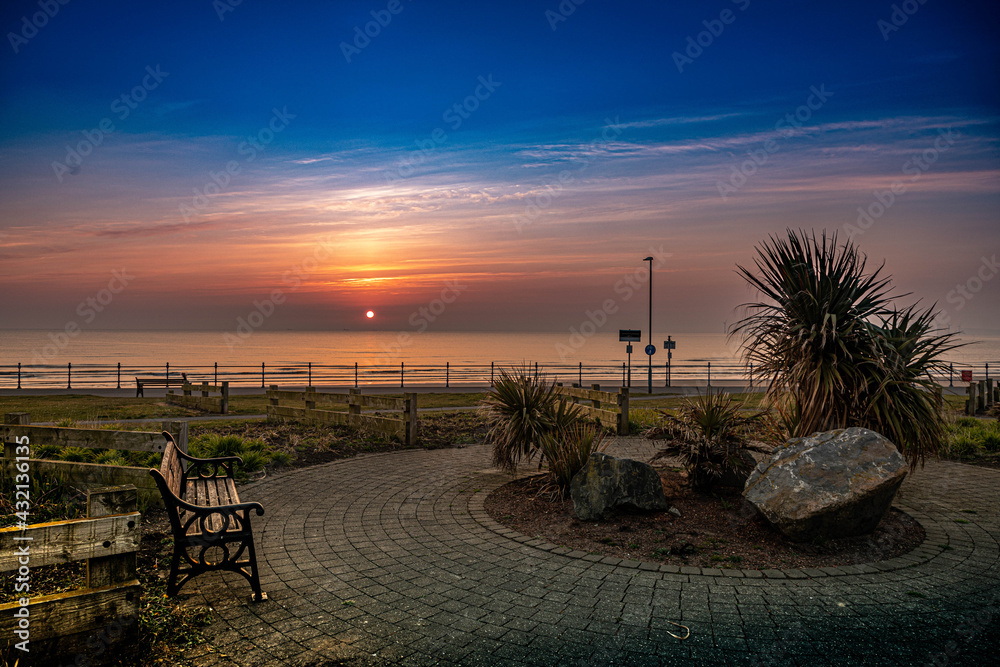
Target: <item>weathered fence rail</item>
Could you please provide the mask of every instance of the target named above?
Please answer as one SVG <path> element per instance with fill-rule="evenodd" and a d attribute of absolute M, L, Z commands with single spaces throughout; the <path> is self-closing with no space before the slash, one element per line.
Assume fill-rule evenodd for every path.
<path fill-rule="evenodd" d="M 413 393 L 405 394 L 403 398 L 362 395 L 358 389 L 352 389 L 347 393 L 318 393 L 313 386 L 303 391 L 280 390 L 277 385 L 272 385 L 267 392 L 269 403 L 267 410 L 267 419 L 288 419 L 322 423 L 346 424 L 357 427 L 365 427 L 398 439 L 408 446 L 415 445 L 417 440 L 417 395 Z M 391 418 L 362 413 L 362 408 L 397 410 L 402 412 L 401 418 Z M 347 412 L 326 410 L 321 407 L 347 405 Z"/>
<path fill-rule="evenodd" d="M 225 381 L 217 385 L 210 385 L 207 381 L 197 385 L 185 382 L 182 387 L 182 394 L 178 394 L 169 389 L 166 394 L 167 403 L 183 406 L 220 414 L 228 414 L 229 406 L 229 382 Z M 211 396 L 210 393 L 218 393 L 220 396 Z M 198 392 L 197 396 L 192 392 Z"/>
<path fill-rule="evenodd" d="M 571 387 L 566 387 L 557 382 L 555 389 L 557 393 L 570 399 L 581 411 L 584 415 L 594 419 L 605 426 L 614 426 L 618 435 L 629 435 L 629 389 L 625 387 L 620 388 L 614 393 L 600 390 L 600 384 L 593 384 L 590 389 L 582 389 L 575 384 Z M 590 405 L 580 403 L 580 400 L 590 401 Z"/>
<path fill-rule="evenodd" d="M 31 583 L 31 571 L 42 566 L 86 560 L 87 564 L 85 587 L 73 591 L 39 596 L 26 592 L 27 605 L 21 605 L 22 600 L 0 605 L 0 636 L 11 640 L 10 646 L 0 645 L 11 665 L 18 658 L 29 664 L 105 664 L 118 647 L 133 646 L 137 640 L 138 614 L 141 589 L 136 570 L 136 556 L 140 541 L 140 515 L 137 511 L 137 490 L 131 485 L 89 489 L 87 500 L 87 518 L 27 525 L 0 529 L 0 572 L 15 572 L 18 580 Z M 25 640 L 26 653 L 16 645 Z"/>
<path fill-rule="evenodd" d="M 27 437 L 33 448 L 49 445 L 90 449 L 106 449 L 160 453 L 164 451 L 167 443 L 162 431 L 171 433 L 183 451 L 187 452 L 188 422 L 163 422 L 160 432 L 143 432 L 39 426 L 30 426 L 30 415 L 26 413 L 6 413 L 0 431 L 4 455 L 3 463 L 7 474 L 11 474 L 15 459 L 16 439 Z M 86 488 L 130 484 L 135 486 L 143 500 L 157 504 L 162 502 L 155 484 L 148 474 L 148 467 L 134 467 L 45 459 L 29 459 L 31 471 L 55 476 L 75 486 Z"/>

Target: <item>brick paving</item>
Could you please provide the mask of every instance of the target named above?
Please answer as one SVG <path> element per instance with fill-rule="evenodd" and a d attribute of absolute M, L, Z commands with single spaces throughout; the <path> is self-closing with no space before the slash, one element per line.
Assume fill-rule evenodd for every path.
<path fill-rule="evenodd" d="M 267 513 L 256 521 L 262 582 L 270 600 L 250 605 L 246 580 L 228 573 L 203 574 L 184 589 L 192 603 L 212 606 L 216 617 L 206 631 L 210 642 L 187 652 L 197 665 L 568 665 L 977 665 L 996 664 L 1000 635 L 1000 471 L 936 461 L 908 476 L 894 504 L 921 522 L 928 536 L 920 547 L 903 557 L 871 565 L 813 570 L 719 570 L 669 566 L 588 555 L 514 533 L 493 522 L 482 509 L 487 493 L 510 479 L 490 468 L 485 446 L 458 449 L 416 450 L 366 456 L 287 472 L 240 489 L 243 498 L 262 502 Z M 631 439 L 617 444 L 613 453 L 648 456 L 648 445 Z M 691 627 L 690 638 L 678 641 L 671 621 Z"/>

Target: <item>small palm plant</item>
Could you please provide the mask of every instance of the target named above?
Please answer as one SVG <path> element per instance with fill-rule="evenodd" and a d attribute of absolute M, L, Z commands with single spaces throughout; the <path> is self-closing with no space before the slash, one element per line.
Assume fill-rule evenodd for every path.
<path fill-rule="evenodd" d="M 486 442 L 493 445 L 492 461 L 495 466 L 509 472 L 514 472 L 522 459 L 529 460 L 538 452 L 543 438 L 564 428 L 579 418 L 579 410 L 560 399 L 553 384 L 533 376 L 526 368 L 506 370 L 502 369 L 491 390 L 483 400 L 481 411 L 487 422 Z"/>
<path fill-rule="evenodd" d="M 749 450 L 769 453 L 772 448 L 755 443 L 754 438 L 767 424 L 767 411 L 745 414 L 742 402 L 735 400 L 730 394 L 709 391 L 692 400 L 687 399 L 678 416 L 660 411 L 667 424 L 647 430 L 647 438 L 668 438 L 668 443 L 653 459 L 678 455 L 687 471 L 690 484 L 695 490 L 706 491 L 725 477 L 734 476 L 745 478 L 753 464 L 753 458 L 747 454 Z"/>
<path fill-rule="evenodd" d="M 610 442 L 605 436 L 605 429 L 598 424 L 577 422 L 542 437 L 539 446 L 542 454 L 548 463 L 549 481 L 560 497 L 565 498 L 569 492 L 572 479 L 587 463 L 592 454 L 604 451 Z"/>

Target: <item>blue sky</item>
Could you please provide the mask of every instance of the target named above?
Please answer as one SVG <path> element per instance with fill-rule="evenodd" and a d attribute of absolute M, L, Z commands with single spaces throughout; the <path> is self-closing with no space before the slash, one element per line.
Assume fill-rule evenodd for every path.
<path fill-rule="evenodd" d="M 0 59 L 0 176 L 3 327 L 60 327 L 77 316 L 76 304 L 103 288 L 117 268 L 137 275 L 91 326 L 225 329 L 277 289 L 287 294 L 267 328 L 409 328 L 408 316 L 455 279 L 469 286 L 436 324 L 451 329 L 568 330 L 610 297 L 622 302 L 606 327 L 628 327 L 645 309 L 645 298 L 625 299 L 613 289 L 654 248 L 665 248 L 656 329 L 716 331 L 749 296 L 733 269 L 752 261 L 754 244 L 791 226 L 848 234 L 914 298 L 940 302 L 949 325 L 970 330 L 1000 331 L 1000 282 L 983 269 L 999 248 L 998 9 L 987 2 L 811 3 L 750 0 L 688 3 L 530 2 L 253 2 L 102 3 L 72 0 L 41 21 L 39 2 L 9 2 L 0 14 L 5 40 Z M 301 264 L 328 246 L 321 263 L 305 272 Z M 888 205 L 862 229 L 858 209 L 876 212 Z M 354 44 L 357 29 L 376 35 Z"/>

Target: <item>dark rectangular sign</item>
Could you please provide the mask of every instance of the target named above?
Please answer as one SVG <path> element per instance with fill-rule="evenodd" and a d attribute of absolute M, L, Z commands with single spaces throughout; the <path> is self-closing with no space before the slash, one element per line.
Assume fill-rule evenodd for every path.
<path fill-rule="evenodd" d="M 619 330 L 619 338 L 620 342 L 641 342 L 641 330 Z"/>

